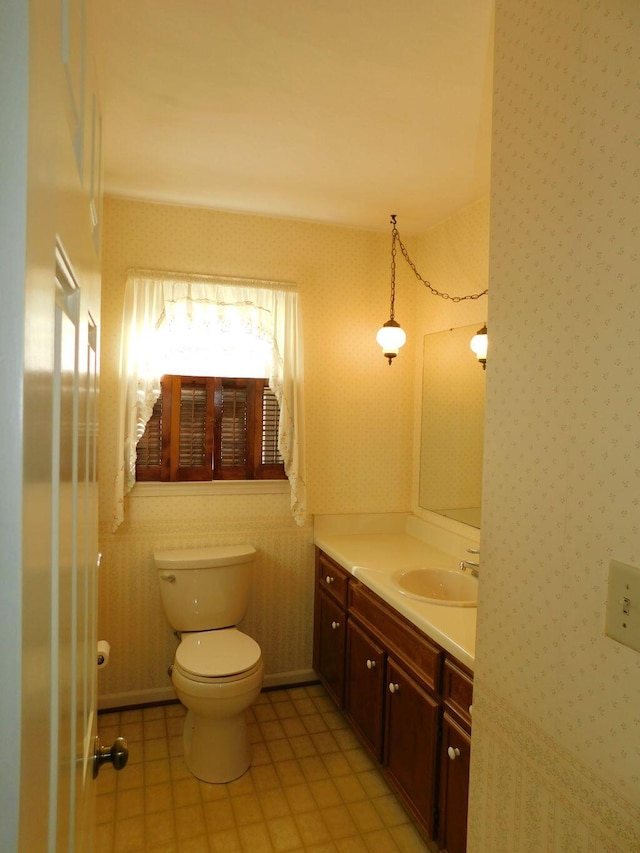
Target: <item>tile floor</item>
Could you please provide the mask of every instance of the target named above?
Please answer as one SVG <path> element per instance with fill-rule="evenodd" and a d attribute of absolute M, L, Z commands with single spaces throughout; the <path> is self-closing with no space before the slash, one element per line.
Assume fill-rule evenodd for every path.
<path fill-rule="evenodd" d="M 247 714 L 254 752 L 252 766 L 243 777 L 225 785 L 212 785 L 198 781 L 187 771 L 182 754 L 183 706 L 176 704 L 100 714 L 99 729 L 102 743 L 110 743 L 120 734 L 128 739 L 130 764 L 118 774 L 110 767 L 103 768 L 98 779 L 96 853 L 271 853 L 353 853 L 398 851 L 402 853 L 435 852 L 424 839 L 321 685 L 263 692 Z"/>

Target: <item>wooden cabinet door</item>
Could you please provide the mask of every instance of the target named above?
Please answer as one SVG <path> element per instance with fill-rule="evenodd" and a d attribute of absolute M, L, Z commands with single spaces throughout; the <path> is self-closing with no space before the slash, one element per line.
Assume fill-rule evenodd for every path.
<path fill-rule="evenodd" d="M 316 595 L 316 607 L 314 631 L 315 636 L 314 645 L 314 667 L 331 696 L 341 709 L 344 705 L 344 681 L 346 634 L 346 612 L 337 605 L 335 601 L 318 589 Z"/>
<path fill-rule="evenodd" d="M 439 703 L 433 698 L 396 662 L 389 658 L 387 662 L 384 767 L 410 808 L 430 835 L 434 837 L 435 823 L 435 799 L 437 760 Z"/>
<path fill-rule="evenodd" d="M 439 807 L 440 823 L 438 837 L 439 847 L 448 853 L 466 853 L 468 795 L 469 791 L 470 735 L 451 717 L 445 713 L 443 721 Z"/>
<path fill-rule="evenodd" d="M 347 637 L 345 699 L 345 706 L 348 718 L 365 742 L 378 761 L 382 760 L 385 661 L 385 653 L 370 635 L 350 619 L 347 625 Z"/>

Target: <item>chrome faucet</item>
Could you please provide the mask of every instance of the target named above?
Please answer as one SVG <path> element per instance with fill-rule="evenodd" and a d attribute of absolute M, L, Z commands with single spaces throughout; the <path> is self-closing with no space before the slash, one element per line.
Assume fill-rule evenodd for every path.
<path fill-rule="evenodd" d="M 479 577 L 479 562 L 476 562 L 468 560 L 461 560 L 459 567 L 461 571 L 465 571 L 470 568 L 471 574 L 475 577 Z M 479 556 L 479 549 L 467 549 L 467 553 Z"/>

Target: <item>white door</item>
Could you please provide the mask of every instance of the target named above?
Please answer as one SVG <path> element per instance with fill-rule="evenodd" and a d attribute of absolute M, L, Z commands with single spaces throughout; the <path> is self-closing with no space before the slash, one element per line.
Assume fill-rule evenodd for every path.
<path fill-rule="evenodd" d="M 0 34 L 0 103 L 4 104 L 0 138 L 0 256 L 3 260 L 0 288 L 0 541 L 1 547 L 0 660 L 0 851 L 30 853 L 92 850 L 95 789 L 92 772 L 96 718 L 96 564 L 98 559 L 96 457 L 99 360 L 100 280 L 96 241 L 95 162 L 91 152 L 99 149 L 99 141 L 90 137 L 99 122 L 85 122 L 87 44 L 85 37 L 87 11 L 84 0 L 3 0 Z"/>

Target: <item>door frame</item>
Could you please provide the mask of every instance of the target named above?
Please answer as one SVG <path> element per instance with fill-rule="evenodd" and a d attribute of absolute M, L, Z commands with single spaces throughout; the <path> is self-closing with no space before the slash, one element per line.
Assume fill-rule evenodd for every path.
<path fill-rule="evenodd" d="M 3 105 L 2 156 L 0 162 L 0 255 L 3 259 L 4 283 L 0 291 L 2 306 L 0 313 L 0 406 L 3 434 L 0 444 L 0 469 L 2 473 L 2 488 L 0 492 L 0 541 L 2 545 L 2 594 L 0 602 L 0 682 L 5 686 L 0 692 L 0 715 L 3 747 L 0 762 L 0 850 L 18 850 L 21 741 L 22 633 L 22 427 L 20 390 L 24 355 L 24 288 L 26 273 L 28 100 L 28 4 L 22 0 L 7 0 L 3 6 L 3 25 L 0 29 L 0 101 Z"/>

